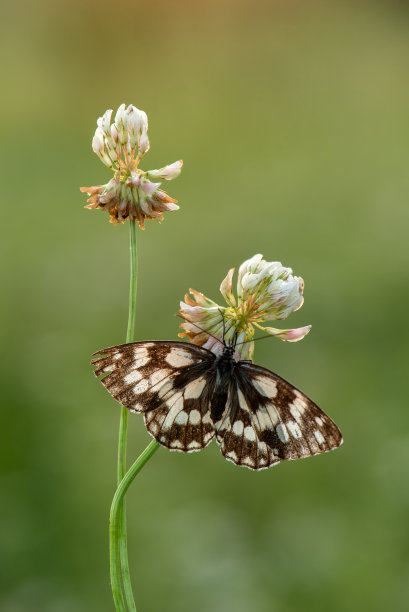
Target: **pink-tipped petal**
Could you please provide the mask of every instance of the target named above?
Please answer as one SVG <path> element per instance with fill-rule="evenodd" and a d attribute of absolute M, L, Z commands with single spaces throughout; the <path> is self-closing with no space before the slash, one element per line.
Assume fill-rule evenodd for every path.
<path fill-rule="evenodd" d="M 264 327 L 258 326 L 264 331 L 271 335 L 279 338 L 284 341 L 292 342 L 296 342 L 304 338 L 309 332 L 311 328 L 311 324 L 303 327 L 291 329 L 281 330 L 276 328 L 268 327 Z"/>

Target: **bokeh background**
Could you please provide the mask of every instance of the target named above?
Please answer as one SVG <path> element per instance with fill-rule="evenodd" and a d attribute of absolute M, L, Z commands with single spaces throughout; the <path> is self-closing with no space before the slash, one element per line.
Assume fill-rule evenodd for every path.
<path fill-rule="evenodd" d="M 201 453 L 186 456 L 161 449 L 140 474 L 128 495 L 130 561 L 138 611 L 184 612 L 404 611 L 409 609 L 409 510 L 408 321 L 409 12 L 406 2 L 232 1 L 183 2 L 7 1 L 3 4 L 1 24 L 2 106 L 2 211 L 1 524 L 0 608 L 4 612 L 83 612 L 112 610 L 108 568 L 108 512 L 114 489 L 119 407 L 93 377 L 89 357 L 97 349 L 125 340 L 128 291 L 128 226 L 110 226 L 106 213 L 86 210 L 79 186 L 107 182 L 111 175 L 90 149 L 97 116 L 125 101 L 149 113 L 151 149 L 141 167 L 156 168 L 183 157 L 185 164 L 181 177 L 166 187 L 182 208 L 138 234 L 140 259 L 136 339 L 176 339 L 179 321 L 172 316 L 189 286 L 219 300 L 218 287 L 228 269 L 260 251 L 267 260 L 280 260 L 305 279 L 305 305 L 283 326 L 313 325 L 311 334 L 298 345 L 267 339 L 256 346 L 255 360 L 285 377 L 309 394 L 341 426 L 346 443 L 336 452 L 254 473 L 225 462 L 214 444 Z M 139 417 L 130 417 L 129 458 L 135 458 L 150 440 Z"/>

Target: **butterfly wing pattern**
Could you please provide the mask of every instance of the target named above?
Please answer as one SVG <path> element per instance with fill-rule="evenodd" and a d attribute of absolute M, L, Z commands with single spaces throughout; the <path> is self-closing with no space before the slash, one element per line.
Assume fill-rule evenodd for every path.
<path fill-rule="evenodd" d="M 152 341 L 124 344 L 100 350 L 92 361 L 96 376 L 104 375 L 101 381 L 113 397 L 132 412 L 142 413 L 149 433 L 162 445 L 172 450 L 191 452 L 204 449 L 215 436 L 225 458 L 234 463 L 255 470 L 265 469 L 284 460 L 298 459 L 335 449 L 342 443 L 341 433 L 335 423 L 301 392 L 276 374 L 251 362 L 234 360 L 232 347 L 226 347 L 221 357 L 203 348 L 183 342 Z"/>
<path fill-rule="evenodd" d="M 92 364 L 96 366 L 95 375 L 107 374 L 101 381 L 114 398 L 132 412 L 143 414 L 148 431 L 159 443 L 168 448 L 188 452 L 202 449 L 211 441 L 215 434 L 209 411 L 209 397 L 212 392 L 212 377 L 208 375 L 217 357 L 211 352 L 191 344 L 180 342 L 169 342 L 156 341 L 125 344 L 104 349 L 95 353 L 102 356 L 92 360 Z"/>
<path fill-rule="evenodd" d="M 292 460 L 310 456 L 334 449 L 342 444 L 342 435 L 335 423 L 310 399 L 288 382 L 267 369 L 248 363 L 238 362 L 237 374 L 231 385 L 230 402 L 223 419 L 216 431 L 216 437 L 223 455 L 235 464 L 258 470 L 269 467 L 283 460 Z"/>

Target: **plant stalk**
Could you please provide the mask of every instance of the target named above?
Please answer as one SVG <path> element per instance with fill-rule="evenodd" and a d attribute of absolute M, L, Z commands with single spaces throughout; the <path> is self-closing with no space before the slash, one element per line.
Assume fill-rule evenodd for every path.
<path fill-rule="evenodd" d="M 122 525 L 121 512 L 124 502 L 124 496 L 131 483 L 135 477 L 159 447 L 159 443 L 153 439 L 147 447 L 136 460 L 121 481 L 116 491 L 112 502 L 110 514 L 110 532 L 111 554 L 111 581 L 115 604 L 118 612 L 125 612 L 126 610 L 122 594 L 120 590 L 121 580 L 120 572 L 122 566 L 115 561 L 119 558 L 120 551 L 118 534 L 119 535 Z M 131 590 L 132 602 L 126 597 L 128 608 L 135 611 L 135 606 Z M 124 586 L 125 595 L 127 595 L 124 579 L 122 575 Z"/>
<path fill-rule="evenodd" d="M 132 612 L 136 612 L 130 577 L 127 544 L 127 532 L 125 500 L 121 496 L 121 500 L 115 511 L 119 514 L 115 518 L 115 530 L 110 524 L 110 559 L 111 583 L 115 604 L 119 611 L 125 610 L 122 592 L 122 585 L 128 609 Z M 132 342 L 134 338 L 138 267 L 136 237 L 136 220 L 130 220 L 130 280 L 128 321 L 126 337 L 126 343 Z M 126 456 L 128 413 L 127 409 L 121 405 L 117 466 L 117 485 L 120 484 L 126 472 Z"/>

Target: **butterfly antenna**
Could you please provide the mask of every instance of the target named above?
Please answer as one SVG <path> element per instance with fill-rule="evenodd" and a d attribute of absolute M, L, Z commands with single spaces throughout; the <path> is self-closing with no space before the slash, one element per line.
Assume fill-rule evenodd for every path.
<path fill-rule="evenodd" d="M 209 331 L 205 330 L 196 324 L 189 320 L 187 322 L 195 327 L 207 335 L 215 339 L 216 341 L 221 342 L 221 339 L 210 333 Z M 177 313 L 174 315 L 185 321 L 187 320 L 183 317 L 183 316 L 178 313 Z M 224 342 L 224 335 L 223 337 L 223 344 Z"/>
<path fill-rule="evenodd" d="M 237 343 L 237 345 L 245 344 L 245 343 L 257 341 L 263 339 L 275 337 L 271 335 L 266 335 L 257 338 L 253 338 Z"/>
<path fill-rule="evenodd" d="M 223 343 L 225 346 L 225 335 L 226 331 L 225 326 L 225 319 L 222 311 L 219 307 L 219 313 L 221 314 L 223 327 Z"/>

